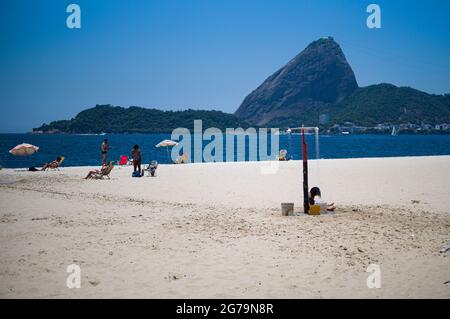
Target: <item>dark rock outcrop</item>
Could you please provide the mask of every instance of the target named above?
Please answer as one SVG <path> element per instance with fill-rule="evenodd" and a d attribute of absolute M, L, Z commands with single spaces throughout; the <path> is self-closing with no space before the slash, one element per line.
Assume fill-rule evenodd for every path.
<path fill-rule="evenodd" d="M 278 125 L 282 124 L 291 125 L 299 124 L 299 121 L 306 123 L 312 115 L 317 120 L 319 110 L 324 108 L 328 105 L 334 105 L 339 103 L 354 92 L 358 87 L 353 71 L 347 61 L 338 43 L 331 37 L 326 37 L 313 42 L 286 65 L 268 78 L 255 90 L 246 97 L 235 114 L 239 117 L 255 125 Z"/>

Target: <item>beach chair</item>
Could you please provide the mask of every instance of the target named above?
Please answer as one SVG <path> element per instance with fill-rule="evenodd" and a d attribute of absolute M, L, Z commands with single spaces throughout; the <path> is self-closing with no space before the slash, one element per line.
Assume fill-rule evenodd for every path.
<path fill-rule="evenodd" d="M 120 155 L 119 163 L 117 164 L 122 165 L 127 165 L 128 163 L 128 156 L 124 155 L 122 155 L 121 157 Z"/>
<path fill-rule="evenodd" d="M 91 178 L 96 179 L 103 179 L 104 177 L 108 177 L 106 178 L 110 179 L 110 176 L 109 176 L 111 172 L 114 167 L 114 163 L 112 162 L 110 162 L 106 168 L 102 171 L 103 170 L 99 170 L 94 174 L 92 174 Z"/>
<path fill-rule="evenodd" d="M 182 155 L 177 157 L 174 163 L 177 164 L 184 164 L 188 162 L 188 158 L 186 154 L 182 154 Z"/>
<path fill-rule="evenodd" d="M 148 167 L 144 167 L 142 174 L 143 177 L 146 170 L 148 172 L 148 176 L 154 177 L 156 174 L 156 170 L 158 166 L 158 162 L 156 160 L 152 160 L 147 166 Z"/>
<path fill-rule="evenodd" d="M 152 160 L 148 166 L 146 170 L 147 170 L 149 174 L 150 175 L 148 176 L 155 177 L 156 174 L 156 170 L 158 166 L 158 162 L 156 160 Z"/>
<path fill-rule="evenodd" d="M 59 168 L 63 162 L 64 161 L 64 157 L 59 157 L 60 159 L 59 163 L 57 160 L 56 160 L 50 163 L 51 164 L 46 164 L 43 168 L 45 171 L 46 169 L 53 170 L 59 170 Z"/>
<path fill-rule="evenodd" d="M 60 157 L 61 159 L 57 165 L 55 165 L 54 169 L 53 167 L 49 167 L 54 170 L 59 170 L 59 168 L 62 164 L 65 158 L 65 157 L 60 156 L 62 157 Z"/>

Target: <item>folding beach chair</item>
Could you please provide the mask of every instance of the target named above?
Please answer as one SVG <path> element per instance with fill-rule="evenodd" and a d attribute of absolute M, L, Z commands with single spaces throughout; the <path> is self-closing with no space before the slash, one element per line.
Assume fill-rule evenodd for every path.
<path fill-rule="evenodd" d="M 110 179 L 110 176 L 109 176 L 111 172 L 114 167 L 114 163 L 112 162 L 110 162 L 106 168 L 102 171 L 102 170 L 97 171 L 94 175 L 93 173 L 92 178 L 95 179 L 103 179 L 104 177 L 108 177 L 106 178 Z"/>
<path fill-rule="evenodd" d="M 144 170 L 144 171 L 148 171 L 148 175 L 152 177 L 155 177 L 156 175 L 156 170 L 158 166 L 158 162 L 156 160 L 152 160 L 148 166 Z"/>
<path fill-rule="evenodd" d="M 61 156 L 61 157 L 58 158 L 62 159 L 58 162 L 59 161 L 55 161 L 49 164 L 46 169 L 53 170 L 59 170 L 59 168 L 63 162 L 65 158 Z"/>
<path fill-rule="evenodd" d="M 62 164 L 65 158 L 66 157 L 62 157 L 61 155 L 61 160 L 58 165 L 53 169 L 58 170 L 59 170 L 59 168 Z"/>
<path fill-rule="evenodd" d="M 188 158 L 186 154 L 182 154 L 181 156 L 177 156 L 176 160 L 173 162 L 176 164 L 186 164 L 188 162 Z"/>
<path fill-rule="evenodd" d="M 122 155 L 121 157 L 120 155 L 119 163 L 117 164 L 122 165 L 127 165 L 128 161 L 128 156 L 124 155 Z"/>

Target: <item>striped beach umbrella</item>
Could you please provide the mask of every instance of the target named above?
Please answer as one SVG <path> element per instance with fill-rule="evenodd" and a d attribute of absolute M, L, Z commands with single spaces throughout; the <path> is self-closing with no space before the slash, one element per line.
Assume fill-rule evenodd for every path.
<path fill-rule="evenodd" d="M 24 143 L 23 143 L 16 146 L 8 152 L 12 154 L 12 155 L 19 156 L 26 156 L 31 155 L 38 151 L 39 149 L 39 147 L 30 144 Z"/>

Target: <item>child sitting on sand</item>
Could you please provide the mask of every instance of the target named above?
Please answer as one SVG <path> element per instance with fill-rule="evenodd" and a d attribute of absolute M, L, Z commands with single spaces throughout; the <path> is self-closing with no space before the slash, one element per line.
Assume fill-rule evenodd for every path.
<path fill-rule="evenodd" d="M 318 187 L 315 187 L 311 188 L 309 196 L 309 204 L 311 205 L 315 205 L 326 204 L 327 206 L 327 211 L 333 211 L 337 208 L 334 205 L 334 203 L 330 203 L 330 204 L 327 203 L 321 199 L 321 192 L 319 188 Z"/>

